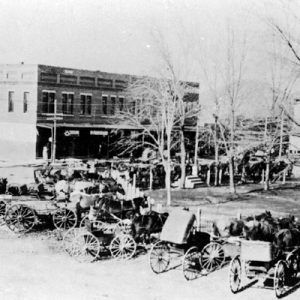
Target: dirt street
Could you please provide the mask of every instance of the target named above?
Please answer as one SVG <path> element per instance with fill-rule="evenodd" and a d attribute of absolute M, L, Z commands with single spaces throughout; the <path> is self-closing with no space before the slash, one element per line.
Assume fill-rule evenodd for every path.
<path fill-rule="evenodd" d="M 230 292 L 228 282 L 228 265 L 221 269 L 207 276 L 203 276 L 191 282 L 185 281 L 180 266 L 174 269 L 159 275 L 154 274 L 149 267 L 149 259 L 148 254 L 142 254 L 135 258 L 128 261 L 120 261 L 108 259 L 91 263 L 78 263 L 68 256 L 62 249 L 62 242 L 57 240 L 54 232 L 30 233 L 23 236 L 14 235 L 4 225 L 0 230 L 0 299 L 11 300 L 21 300 L 89 299 L 110 299 L 114 300 L 125 299 L 165 300 L 170 299 L 223 299 L 258 299 L 262 300 L 275 299 L 274 291 L 270 289 L 248 288 L 235 295 Z M 277 215 L 292 213 L 300 217 L 300 190 L 287 190 L 280 193 L 262 194 L 254 194 L 250 197 L 243 197 L 239 200 L 216 204 L 201 204 L 202 216 L 208 218 L 227 218 L 238 214 L 249 215 L 261 212 L 266 209 Z M 291 300 L 300 298 L 300 290 L 297 286 L 285 299 Z M 5 174 L 18 179 L 13 169 L 8 169 Z M 24 174 L 20 168 L 20 178 L 30 177 L 30 172 Z M 191 202 L 191 210 L 195 210 L 199 206 Z M 180 261 L 175 260 L 172 265 L 177 266 Z M 192 193 L 200 193 L 200 189 Z"/>
<path fill-rule="evenodd" d="M 108 259 L 91 263 L 79 263 L 73 260 L 66 254 L 59 249 L 59 242 L 50 237 L 41 239 L 29 234 L 25 237 L 18 237 L 2 227 L 0 241 L 0 263 L 1 267 L 0 280 L 0 299 L 15 300 L 25 299 L 30 300 L 79 299 L 144 299 L 154 300 L 177 299 L 260 299 L 274 299 L 273 290 L 265 289 L 249 288 L 236 295 L 231 294 L 228 285 L 228 266 L 207 276 L 199 278 L 191 282 L 186 281 L 183 276 L 180 267 L 159 275 L 154 274 L 150 269 L 147 254 L 143 255 L 128 261 L 120 261 Z M 288 299 L 300 299 L 300 290 L 296 290 L 285 298 Z M 172 263 L 177 265 L 178 260 Z"/>

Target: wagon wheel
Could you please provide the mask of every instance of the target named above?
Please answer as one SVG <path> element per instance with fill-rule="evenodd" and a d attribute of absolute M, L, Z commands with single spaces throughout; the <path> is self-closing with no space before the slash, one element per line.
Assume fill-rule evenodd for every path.
<path fill-rule="evenodd" d="M 286 271 L 287 267 L 285 262 L 281 260 L 279 261 L 278 261 L 275 267 L 274 276 L 274 288 L 275 294 L 277 298 L 281 298 L 284 294 L 286 291 Z"/>
<path fill-rule="evenodd" d="M 182 266 L 183 274 L 186 280 L 192 280 L 196 279 L 199 275 L 201 270 L 201 265 L 200 263 L 201 255 L 197 247 L 191 247 L 185 254 L 183 258 Z"/>
<path fill-rule="evenodd" d="M 23 233 L 27 232 L 32 229 L 36 222 L 36 217 L 35 213 L 31 208 L 26 205 L 19 205 L 15 204 L 8 208 L 4 217 L 4 220 L 9 229 L 17 233 Z"/>
<path fill-rule="evenodd" d="M 3 225 L 4 223 L 4 218 L 6 211 L 6 204 L 5 202 L 1 200 L 0 203 L 0 225 Z"/>
<path fill-rule="evenodd" d="M 86 224 L 86 223 L 89 219 L 88 215 L 84 216 L 81 220 L 79 224 L 79 228 L 85 228 Z"/>
<path fill-rule="evenodd" d="M 73 232 L 70 231 L 69 236 L 64 238 L 68 239 L 70 238 L 70 243 L 67 249 L 66 250 L 69 254 L 70 256 L 74 257 L 77 261 L 82 262 L 91 262 L 96 259 L 99 254 L 100 250 L 100 245 L 99 241 L 94 235 L 89 232 L 79 232 L 77 235 L 75 228 Z M 74 236 L 73 241 L 72 239 L 71 241 L 73 233 L 74 234 Z"/>
<path fill-rule="evenodd" d="M 201 254 L 201 265 L 204 270 L 209 273 L 219 268 L 223 265 L 225 258 L 225 254 L 222 245 L 218 243 L 214 242 L 208 244 L 202 249 Z"/>
<path fill-rule="evenodd" d="M 69 254 L 71 255 L 72 253 L 73 242 L 76 236 L 80 233 L 84 232 L 84 229 L 80 228 L 71 228 L 64 233 L 62 242 L 62 246 L 64 250 L 65 251 Z"/>
<path fill-rule="evenodd" d="M 73 211 L 66 208 L 61 208 L 56 211 L 55 212 L 52 217 L 54 226 L 58 229 L 68 229 L 73 228 L 76 226 L 77 222 L 77 218 L 76 214 Z"/>
<path fill-rule="evenodd" d="M 132 258 L 136 251 L 136 247 L 137 247 L 136 243 L 133 238 L 129 235 L 125 234 L 120 234 L 115 237 L 111 242 L 109 247 L 112 257 L 117 258 L 124 259 L 128 259 Z"/>
<path fill-rule="evenodd" d="M 130 234 L 131 232 L 131 224 L 132 224 L 131 220 L 127 219 L 123 220 L 122 220 L 117 223 L 115 227 L 114 232 L 116 234 L 122 234 L 120 233 L 126 234 Z"/>
<path fill-rule="evenodd" d="M 299 263 L 300 263 L 298 255 L 295 253 L 291 252 L 287 257 L 286 259 L 287 269 L 287 279 L 288 283 L 292 284 L 295 280 L 297 277 L 298 272 L 299 268 Z"/>
<path fill-rule="evenodd" d="M 238 255 L 231 260 L 229 268 L 229 283 L 231 292 L 235 294 L 235 293 L 239 292 L 241 288 L 242 274 L 242 268 L 240 258 L 240 256 Z"/>
<path fill-rule="evenodd" d="M 150 251 L 150 266 L 153 272 L 157 274 L 161 273 L 167 270 L 168 267 L 170 262 L 171 257 L 170 256 L 170 250 L 167 244 L 163 242 L 159 241 L 153 245 Z"/>

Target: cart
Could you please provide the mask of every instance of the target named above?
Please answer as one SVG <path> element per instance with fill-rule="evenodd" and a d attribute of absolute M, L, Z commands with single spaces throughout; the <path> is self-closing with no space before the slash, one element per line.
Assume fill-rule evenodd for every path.
<path fill-rule="evenodd" d="M 1 195 L 0 198 L 0 216 L 2 223 L 6 224 L 10 230 L 16 233 L 25 233 L 31 230 L 36 225 L 44 222 L 51 218 L 54 226 L 58 229 L 69 229 L 75 227 L 77 223 L 77 216 L 75 212 L 75 206 L 67 201 L 58 201 L 54 198 L 50 199 L 40 199 L 35 196 L 23 196 Z"/>
<path fill-rule="evenodd" d="M 202 218 L 200 209 L 198 212 L 197 223 L 195 215 L 189 212 L 183 210 L 173 212 L 168 218 L 164 226 L 160 237 L 160 241 L 153 245 L 150 252 L 150 266 L 153 272 L 157 274 L 167 271 L 170 267 L 171 260 L 181 258 L 180 264 L 182 268 L 183 274 L 186 280 L 193 280 L 203 275 L 206 275 L 224 266 L 226 257 L 230 256 L 227 251 L 225 246 L 229 245 L 235 249 L 239 247 L 239 238 L 233 237 L 225 238 L 212 236 L 212 228 L 213 220 Z"/>
<path fill-rule="evenodd" d="M 165 223 L 162 230 L 159 241 L 153 245 L 150 251 L 150 267 L 154 273 L 159 274 L 170 269 L 170 264 L 171 260 L 176 260 L 181 259 L 180 266 L 181 264 L 184 277 L 188 280 L 196 279 L 201 274 L 203 265 L 211 265 L 215 268 L 221 265 L 224 259 L 224 253 L 218 243 L 211 244 L 211 249 L 215 249 L 211 256 L 206 256 L 202 257 L 201 252 L 206 246 L 210 244 L 210 233 L 199 231 L 195 225 L 196 218 L 194 214 L 183 210 L 179 210 L 171 213 Z M 207 259 L 211 262 L 208 264 Z"/>
<path fill-rule="evenodd" d="M 93 214 L 93 208 L 90 212 L 81 222 L 79 228 L 74 228 L 67 231 L 63 239 L 63 246 L 65 251 L 79 262 L 91 262 L 109 256 L 119 259 L 128 259 L 132 258 L 136 251 L 137 245 L 130 233 L 131 220 L 127 219 L 123 220 L 106 211 L 102 211 L 102 213 L 95 216 Z"/>
<path fill-rule="evenodd" d="M 256 283 L 255 287 L 273 288 L 277 298 L 284 296 L 295 282 L 297 275 L 300 271 L 300 247 L 294 247 L 288 251 L 278 251 L 272 243 L 263 241 L 242 240 L 241 245 L 241 253 L 233 258 L 230 263 L 229 272 L 229 286 L 232 293 L 236 293 L 244 289 L 248 285 Z"/>

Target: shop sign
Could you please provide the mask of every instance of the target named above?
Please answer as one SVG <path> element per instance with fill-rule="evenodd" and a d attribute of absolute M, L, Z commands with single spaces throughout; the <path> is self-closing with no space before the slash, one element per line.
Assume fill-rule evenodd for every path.
<path fill-rule="evenodd" d="M 79 130 L 66 130 L 64 133 L 65 136 L 79 136 Z"/>
<path fill-rule="evenodd" d="M 96 135 L 107 136 L 108 135 L 108 131 L 96 130 L 91 130 L 90 133 L 90 135 Z"/>

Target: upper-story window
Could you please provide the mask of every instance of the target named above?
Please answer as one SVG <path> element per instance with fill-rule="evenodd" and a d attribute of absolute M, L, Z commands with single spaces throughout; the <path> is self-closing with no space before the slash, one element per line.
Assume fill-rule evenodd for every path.
<path fill-rule="evenodd" d="M 136 101 L 132 101 L 131 104 L 130 111 L 132 114 L 136 114 L 137 110 L 136 112 Z"/>
<path fill-rule="evenodd" d="M 110 111 L 111 115 L 114 115 L 115 113 L 116 97 L 117 96 L 112 96 L 110 97 L 111 103 L 111 107 Z"/>
<path fill-rule="evenodd" d="M 55 92 L 53 91 L 43 91 L 42 94 L 42 113 L 54 113 L 54 108 Z"/>
<path fill-rule="evenodd" d="M 74 93 L 68 93 L 64 92 L 63 94 L 62 92 L 62 113 L 65 114 L 71 114 L 72 116 L 73 112 L 74 98 Z"/>
<path fill-rule="evenodd" d="M 103 114 L 107 114 L 107 105 L 108 97 L 107 95 L 103 95 L 102 98 L 102 106 Z"/>
<path fill-rule="evenodd" d="M 124 97 L 119 97 L 119 111 L 123 111 L 124 109 Z"/>
<path fill-rule="evenodd" d="M 80 99 L 80 114 L 83 115 L 91 115 L 91 114 L 92 96 L 88 94 L 81 94 Z"/>
<path fill-rule="evenodd" d="M 8 94 L 8 112 L 13 112 L 14 110 L 14 93 L 13 91 L 9 91 Z"/>
<path fill-rule="evenodd" d="M 26 113 L 28 112 L 28 104 L 29 96 L 29 92 L 24 92 L 23 97 L 23 112 Z"/>

